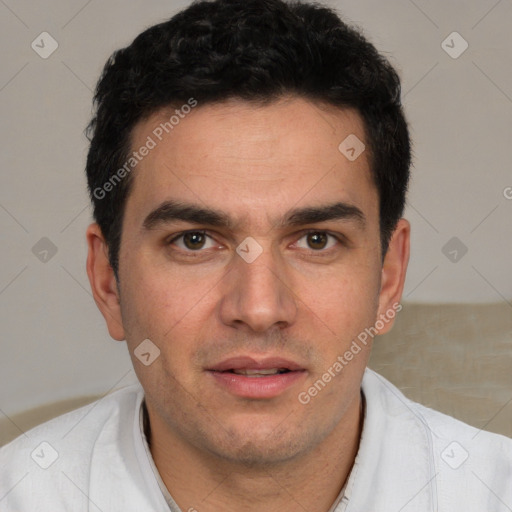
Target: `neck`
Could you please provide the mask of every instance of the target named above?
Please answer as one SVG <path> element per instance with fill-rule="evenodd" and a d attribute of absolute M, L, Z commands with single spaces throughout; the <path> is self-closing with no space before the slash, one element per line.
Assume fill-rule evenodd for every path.
<path fill-rule="evenodd" d="M 147 436 L 154 461 L 164 483 L 181 510 L 207 512 L 222 510 L 227 512 L 243 510 L 250 512 L 264 509 L 268 512 L 289 510 L 292 502 L 294 509 L 316 512 L 327 512 L 335 501 L 348 478 L 358 450 L 363 425 L 364 405 L 359 393 L 357 399 L 346 412 L 343 419 L 323 441 L 308 453 L 279 465 L 248 467 L 199 451 L 171 432 L 166 427 L 149 408 L 147 427 L 151 426 L 151 432 Z"/>

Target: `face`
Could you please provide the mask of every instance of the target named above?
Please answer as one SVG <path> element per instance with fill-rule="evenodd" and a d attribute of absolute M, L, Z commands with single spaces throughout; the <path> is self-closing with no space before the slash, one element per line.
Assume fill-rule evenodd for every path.
<path fill-rule="evenodd" d="M 159 112 L 138 125 L 133 133 L 132 148 L 140 148 L 151 138 L 156 144 L 135 168 L 133 187 L 126 204 L 120 250 L 119 307 L 100 305 L 114 338 L 126 339 L 136 372 L 145 390 L 150 418 L 173 438 L 217 457 L 250 464 L 286 461 L 308 452 L 335 431 L 358 401 L 360 382 L 368 359 L 371 343 L 367 343 L 339 372 L 332 369 L 362 331 L 371 326 L 401 293 L 405 255 L 401 253 L 400 273 L 390 262 L 390 277 L 385 277 L 381 257 L 377 191 L 371 179 L 367 150 L 352 162 L 337 147 L 351 133 L 365 142 L 363 123 L 355 111 L 327 109 L 299 98 L 290 97 L 264 107 L 236 101 L 196 107 L 159 140 L 154 130 L 171 117 L 168 112 Z M 150 348 L 147 366 L 134 355 L 143 340 L 151 340 Z M 320 378 L 326 384 L 307 392 Z M 324 376 L 331 368 L 329 382 Z"/>

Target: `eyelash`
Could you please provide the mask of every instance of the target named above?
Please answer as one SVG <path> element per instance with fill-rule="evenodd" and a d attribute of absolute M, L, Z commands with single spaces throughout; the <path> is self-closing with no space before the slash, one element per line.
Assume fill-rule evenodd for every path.
<path fill-rule="evenodd" d="M 347 246 L 346 239 L 340 234 L 335 234 L 328 231 L 315 229 L 311 229 L 303 232 L 302 233 L 295 243 L 311 234 L 324 234 L 334 239 L 342 246 Z M 214 239 L 206 230 L 188 230 L 179 233 L 172 237 L 172 239 L 168 240 L 167 245 L 171 245 L 179 239 L 188 234 L 200 234 L 209 238 Z M 320 257 L 331 253 L 336 248 L 335 246 L 327 249 L 320 249 L 316 250 L 312 249 L 306 249 L 308 252 Z M 209 249 L 199 249 L 195 251 L 194 250 L 178 248 L 178 250 L 183 252 L 189 256 L 195 257 L 201 253 L 203 253 Z"/>

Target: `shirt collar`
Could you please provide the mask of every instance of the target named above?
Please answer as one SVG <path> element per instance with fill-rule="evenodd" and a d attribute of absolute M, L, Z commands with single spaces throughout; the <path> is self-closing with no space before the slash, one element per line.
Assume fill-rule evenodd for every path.
<path fill-rule="evenodd" d="M 346 493 L 350 500 L 346 512 L 357 512 L 363 510 L 394 510 L 404 512 L 423 510 L 436 510 L 437 495 L 436 474 L 433 451 L 432 432 L 414 402 L 408 399 L 392 384 L 383 377 L 366 367 L 362 383 L 362 389 L 367 403 L 365 420 L 359 448 Z"/>

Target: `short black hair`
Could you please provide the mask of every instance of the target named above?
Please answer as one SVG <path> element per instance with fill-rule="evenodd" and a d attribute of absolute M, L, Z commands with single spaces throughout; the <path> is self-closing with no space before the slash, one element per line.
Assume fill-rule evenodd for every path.
<path fill-rule="evenodd" d="M 124 209 L 133 179 L 133 172 L 114 174 L 126 165 L 131 149 L 131 135 L 136 124 L 164 107 L 190 103 L 191 98 L 200 105 L 236 98 L 265 105 L 288 95 L 294 95 L 336 107 L 356 109 L 363 119 L 371 172 L 379 197 L 380 239 L 383 259 L 386 254 L 390 238 L 403 212 L 408 184 L 411 153 L 409 132 L 401 104 L 399 76 L 391 65 L 362 34 L 359 29 L 347 24 L 331 9 L 316 3 L 276 0 L 201 0 L 193 3 L 167 21 L 153 26 L 143 32 L 127 47 L 114 52 L 105 65 L 94 95 L 95 115 L 86 129 L 90 144 L 86 166 L 89 193 L 93 204 L 94 219 L 99 224 L 108 246 L 110 263 L 118 280 L 119 256 Z"/>

